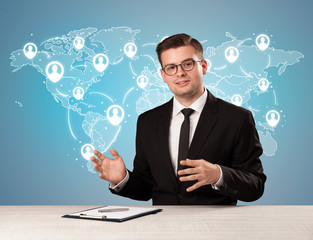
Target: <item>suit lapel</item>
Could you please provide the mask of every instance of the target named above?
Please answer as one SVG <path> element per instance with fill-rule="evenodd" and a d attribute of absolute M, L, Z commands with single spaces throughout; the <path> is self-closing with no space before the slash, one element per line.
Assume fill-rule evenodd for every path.
<path fill-rule="evenodd" d="M 162 112 L 159 117 L 158 126 L 159 144 L 161 151 L 161 155 L 163 162 L 164 165 L 168 172 L 170 177 L 173 182 L 173 184 L 177 184 L 177 179 L 173 168 L 169 151 L 169 130 L 172 112 L 173 106 L 173 99 L 171 100 L 165 104 Z"/>
<path fill-rule="evenodd" d="M 196 159 L 198 154 L 201 150 L 206 141 L 214 127 L 218 119 L 214 114 L 218 111 L 216 98 L 208 91 L 208 94 L 206 103 L 203 109 L 198 122 L 192 141 L 189 149 L 188 158 L 192 159 Z"/>

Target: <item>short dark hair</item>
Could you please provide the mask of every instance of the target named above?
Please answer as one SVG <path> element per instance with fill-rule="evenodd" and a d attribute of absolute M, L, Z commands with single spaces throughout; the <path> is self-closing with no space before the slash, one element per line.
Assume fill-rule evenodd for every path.
<path fill-rule="evenodd" d="M 194 47 L 199 55 L 200 55 L 200 58 L 203 59 L 203 48 L 200 42 L 189 35 L 184 33 L 179 33 L 181 34 L 176 34 L 168 37 L 158 44 L 156 50 L 160 64 L 162 65 L 161 58 L 161 54 L 165 51 L 172 48 L 177 48 L 183 46 L 187 46 L 189 45 Z"/>

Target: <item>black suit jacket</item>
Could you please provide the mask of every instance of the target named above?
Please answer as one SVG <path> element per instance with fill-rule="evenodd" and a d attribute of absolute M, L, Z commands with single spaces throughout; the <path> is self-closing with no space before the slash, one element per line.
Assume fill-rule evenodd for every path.
<path fill-rule="evenodd" d="M 120 192 L 111 191 L 116 194 L 138 200 L 148 200 L 152 198 L 153 205 L 190 204 L 236 204 L 237 200 L 246 201 L 254 201 L 262 196 L 266 179 L 261 162 L 259 158 L 263 151 L 251 112 L 245 109 L 216 98 L 208 91 L 207 100 L 199 119 L 189 150 L 188 159 L 204 159 L 214 164 L 219 164 L 223 172 L 223 185 L 219 190 L 215 190 L 209 185 L 203 186 L 191 192 L 185 190 L 196 182 L 179 182 L 173 170 L 169 152 L 169 128 L 173 105 L 173 99 L 162 105 L 140 115 L 137 122 L 136 151 L 133 172 L 129 171 L 130 177 L 124 188 Z"/>

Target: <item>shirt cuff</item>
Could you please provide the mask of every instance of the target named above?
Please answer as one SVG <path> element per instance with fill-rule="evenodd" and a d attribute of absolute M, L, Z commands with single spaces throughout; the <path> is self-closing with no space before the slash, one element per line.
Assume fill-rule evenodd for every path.
<path fill-rule="evenodd" d="M 220 173 L 220 177 L 219 179 L 215 184 L 211 184 L 212 188 L 216 190 L 220 190 L 220 188 L 223 184 L 223 173 L 221 168 L 218 164 L 214 164 L 219 167 L 220 171 L 221 175 Z"/>
<path fill-rule="evenodd" d="M 129 179 L 129 173 L 126 169 L 126 175 L 122 181 L 120 183 L 116 184 L 110 183 L 109 188 L 115 191 L 116 192 L 118 192 L 122 190 L 122 189 L 126 184 Z"/>

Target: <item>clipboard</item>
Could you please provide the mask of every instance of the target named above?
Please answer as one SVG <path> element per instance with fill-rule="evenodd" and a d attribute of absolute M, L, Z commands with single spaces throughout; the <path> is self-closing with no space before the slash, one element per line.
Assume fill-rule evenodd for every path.
<path fill-rule="evenodd" d="M 155 214 L 158 212 L 162 211 L 162 209 L 155 208 L 137 207 L 114 206 L 100 206 L 102 207 L 98 207 L 85 210 L 78 212 L 73 213 L 64 215 L 61 217 L 66 218 L 86 219 L 93 220 L 109 221 L 116 222 L 122 222 L 150 214 Z"/>

